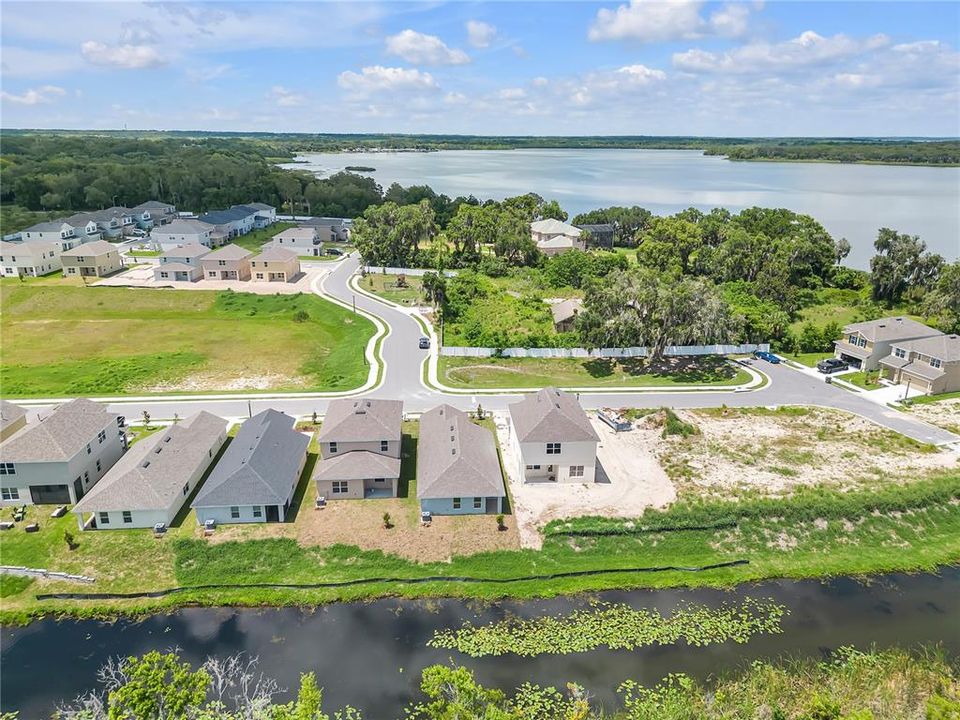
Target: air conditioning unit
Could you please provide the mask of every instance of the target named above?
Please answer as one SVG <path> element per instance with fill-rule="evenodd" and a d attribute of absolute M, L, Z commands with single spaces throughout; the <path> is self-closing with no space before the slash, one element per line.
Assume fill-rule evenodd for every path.
<path fill-rule="evenodd" d="M 550 477 L 549 475 L 548 481 L 553 482 L 557 481 L 556 480 L 556 477 L 552 475 Z"/>
<path fill-rule="evenodd" d="M 425 525 L 430 524 L 432 520 L 432 516 L 431 512 L 427 511 L 422 511 L 420 517 L 421 515 L 421 523 Z"/>

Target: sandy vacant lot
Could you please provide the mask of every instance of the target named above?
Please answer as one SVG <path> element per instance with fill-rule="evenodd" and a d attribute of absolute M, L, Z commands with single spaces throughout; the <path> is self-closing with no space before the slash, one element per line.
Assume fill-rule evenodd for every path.
<path fill-rule="evenodd" d="M 598 468 L 598 482 L 590 484 L 570 483 L 557 484 L 545 483 L 524 484 L 518 474 L 519 461 L 511 446 L 509 438 L 510 429 L 506 415 L 497 413 L 494 417 L 512 497 L 514 516 L 519 529 L 521 546 L 535 548 L 542 547 L 542 537 L 538 529 L 551 520 L 589 515 L 612 517 L 637 517 L 648 507 L 664 507 L 675 500 L 674 486 L 659 463 L 654 452 L 655 443 L 645 434 L 630 432 L 617 434 L 598 420 L 591 420 L 601 439 L 598 451 L 598 459 L 602 470 Z"/>
<path fill-rule="evenodd" d="M 931 403 L 912 405 L 907 412 L 921 420 L 954 432 L 960 435 L 960 398 L 953 398 Z"/>
<path fill-rule="evenodd" d="M 96 282 L 98 286 L 160 288 L 170 288 L 192 290 L 206 290 L 211 291 L 228 289 L 238 292 L 266 295 L 308 293 L 312 292 L 311 285 L 316 277 L 327 274 L 336 264 L 331 262 L 331 268 L 306 268 L 294 282 L 279 283 L 225 280 L 210 280 L 204 279 L 194 282 L 158 281 L 154 279 L 155 264 L 137 266 Z"/>
<path fill-rule="evenodd" d="M 761 408 L 678 411 L 678 416 L 696 426 L 700 433 L 687 438 L 671 437 L 659 441 L 657 455 L 680 493 L 732 497 L 751 491 L 782 494 L 797 486 L 822 484 L 853 488 L 892 482 L 909 482 L 936 470 L 960 467 L 960 459 L 956 454 L 921 445 L 893 432 L 882 429 L 857 416 L 838 411 L 819 408 L 785 408 L 774 411 Z M 659 436 L 659 429 L 651 428 L 646 431 Z"/>

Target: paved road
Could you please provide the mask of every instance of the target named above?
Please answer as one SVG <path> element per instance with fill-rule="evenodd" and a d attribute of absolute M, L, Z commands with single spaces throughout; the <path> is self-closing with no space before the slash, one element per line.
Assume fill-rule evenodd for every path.
<path fill-rule="evenodd" d="M 758 367 L 770 377 L 770 383 L 760 390 L 738 393 L 727 391 L 672 393 L 632 393 L 602 392 L 581 394 L 581 400 L 585 407 L 669 407 L 684 408 L 731 406 L 736 407 L 788 405 L 818 405 L 846 410 L 922 442 L 944 444 L 960 442 L 960 436 L 918 421 L 903 413 L 877 404 L 858 395 L 781 365 L 759 363 Z M 342 301 L 380 317 L 391 329 L 380 350 L 386 367 L 381 385 L 362 395 L 404 399 L 406 411 L 421 412 L 443 402 L 465 409 L 476 407 L 478 400 L 485 409 L 502 410 L 519 398 L 518 394 L 488 395 L 451 395 L 428 388 L 422 382 L 423 363 L 427 358 L 427 351 L 418 349 L 418 339 L 424 334 L 416 321 L 405 313 L 354 291 L 347 283 L 360 264 L 355 255 L 334 266 L 324 281 L 324 292 Z M 225 417 L 238 418 L 271 407 L 295 415 L 324 414 L 329 400 L 325 398 L 275 398 L 260 400 L 239 397 L 219 400 L 138 400 L 115 404 L 110 407 L 133 420 L 146 410 L 155 418 L 171 418 L 175 412 L 182 417 L 201 408 Z"/>

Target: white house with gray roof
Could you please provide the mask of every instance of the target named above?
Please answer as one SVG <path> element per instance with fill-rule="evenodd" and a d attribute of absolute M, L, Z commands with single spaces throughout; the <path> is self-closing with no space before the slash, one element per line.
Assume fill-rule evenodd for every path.
<path fill-rule="evenodd" d="M 357 499 L 375 497 L 396 497 L 401 465 L 400 457 L 403 413 L 403 401 L 367 398 L 359 399 L 337 399 L 330 402 L 318 439 L 322 458 L 317 464 L 313 475 L 319 495 L 332 499 Z"/>
<path fill-rule="evenodd" d="M 599 437 L 575 396 L 554 388 L 544 388 L 536 393 L 527 395 L 519 402 L 509 405 L 511 424 L 511 442 L 519 459 L 518 471 L 524 482 L 595 483 L 596 453 Z"/>
<path fill-rule="evenodd" d="M 60 270 L 62 266 L 60 258 L 61 251 L 59 243 L 41 241 L 13 243 L 5 241 L 0 241 L 0 275 L 7 277 L 39 277 Z"/>
<path fill-rule="evenodd" d="M 73 227 L 62 219 L 34 224 L 21 232 L 21 241 L 24 243 L 41 242 L 58 244 L 61 253 L 79 245 L 84 241 L 76 233 Z"/>
<path fill-rule="evenodd" d="M 159 263 L 154 269 L 154 279 L 159 282 L 170 281 L 190 282 L 200 280 L 203 276 L 203 270 L 200 260 L 210 252 L 210 248 L 197 244 L 189 244 L 171 249 L 159 256 Z"/>
<path fill-rule="evenodd" d="M 76 505 L 73 509 L 81 529 L 112 529 L 151 528 L 160 523 L 169 526 L 216 457 L 226 439 L 227 421 L 203 410 L 137 442 Z"/>
<path fill-rule="evenodd" d="M 843 330 L 843 337 L 835 342 L 835 356 L 865 371 L 871 371 L 878 368 L 880 360 L 890 355 L 893 344 L 942 334 L 941 332 L 907 317 L 889 317 L 855 323 L 845 326 Z"/>
<path fill-rule="evenodd" d="M 275 235 L 271 241 L 264 246 L 265 248 L 274 247 L 279 247 L 293 250 L 298 255 L 317 257 L 323 255 L 323 244 L 318 236 L 317 229 L 313 227 L 295 227 L 286 229 Z"/>
<path fill-rule="evenodd" d="M 214 226 L 195 219 L 185 218 L 183 219 L 175 219 L 163 226 L 154 228 L 150 234 L 150 240 L 154 249 L 166 252 L 181 246 L 192 245 L 201 245 L 211 249 L 218 246 L 219 242 L 213 239 Z"/>
<path fill-rule="evenodd" d="M 421 509 L 434 515 L 495 514 L 502 512 L 505 490 L 495 439 L 491 431 L 475 424 L 466 413 L 444 403 L 421 415 L 417 459 L 417 496 Z"/>
<path fill-rule="evenodd" d="M 81 498 L 107 473 L 126 451 L 125 420 L 123 416 L 107 412 L 105 405 L 85 399 L 76 399 L 60 406 L 36 422 L 26 424 L 0 443 L 0 504 L 72 504 Z"/>
<path fill-rule="evenodd" d="M 288 518 L 292 501 L 305 465 L 310 436 L 295 430 L 295 419 L 279 411 L 268 409 L 245 421 L 192 503 L 199 525 L 213 519 L 217 524 L 271 522 L 284 522 Z"/>
<path fill-rule="evenodd" d="M 133 213 L 135 221 L 141 229 L 149 229 L 164 225 L 176 219 L 177 214 L 175 205 L 154 200 L 150 200 L 135 206 L 130 209 Z"/>

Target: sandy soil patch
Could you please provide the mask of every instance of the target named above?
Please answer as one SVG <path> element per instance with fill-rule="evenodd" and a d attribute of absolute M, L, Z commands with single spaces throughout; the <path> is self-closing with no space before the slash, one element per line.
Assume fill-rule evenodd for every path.
<path fill-rule="evenodd" d="M 921 420 L 956 433 L 960 434 L 960 398 L 953 398 L 931 403 L 914 405 L 909 408 L 909 413 Z"/>
<path fill-rule="evenodd" d="M 798 486 L 823 484 L 852 489 L 890 482 L 909 482 L 938 469 L 956 468 L 960 459 L 956 454 L 921 447 L 890 431 L 881 429 L 859 417 L 839 411 L 817 408 L 803 408 L 795 412 L 775 413 L 730 409 L 719 411 L 677 411 L 678 417 L 699 427 L 700 434 L 688 438 L 670 437 L 660 440 L 655 452 L 679 491 L 711 496 L 734 497 L 746 491 L 782 494 Z"/>
<path fill-rule="evenodd" d="M 313 382 L 311 378 L 304 376 L 289 376 L 278 374 L 269 374 L 226 378 L 213 374 L 198 373 L 186 377 L 175 382 L 158 384 L 145 388 L 144 392 L 155 393 L 215 391 L 267 390 L 275 388 L 309 388 Z"/>
<path fill-rule="evenodd" d="M 632 431 L 618 434 L 595 418 L 591 420 L 601 439 L 598 449 L 598 482 L 589 484 L 573 483 L 556 484 L 544 483 L 523 483 L 519 475 L 519 460 L 510 443 L 510 427 L 505 413 L 495 413 L 494 417 L 512 497 L 514 515 L 519 528 L 521 545 L 525 547 L 542 548 L 541 526 L 552 520 L 589 515 L 612 517 L 637 517 L 648 507 L 664 507 L 675 500 L 676 494 L 673 485 L 654 454 L 655 441 L 652 432 Z"/>

